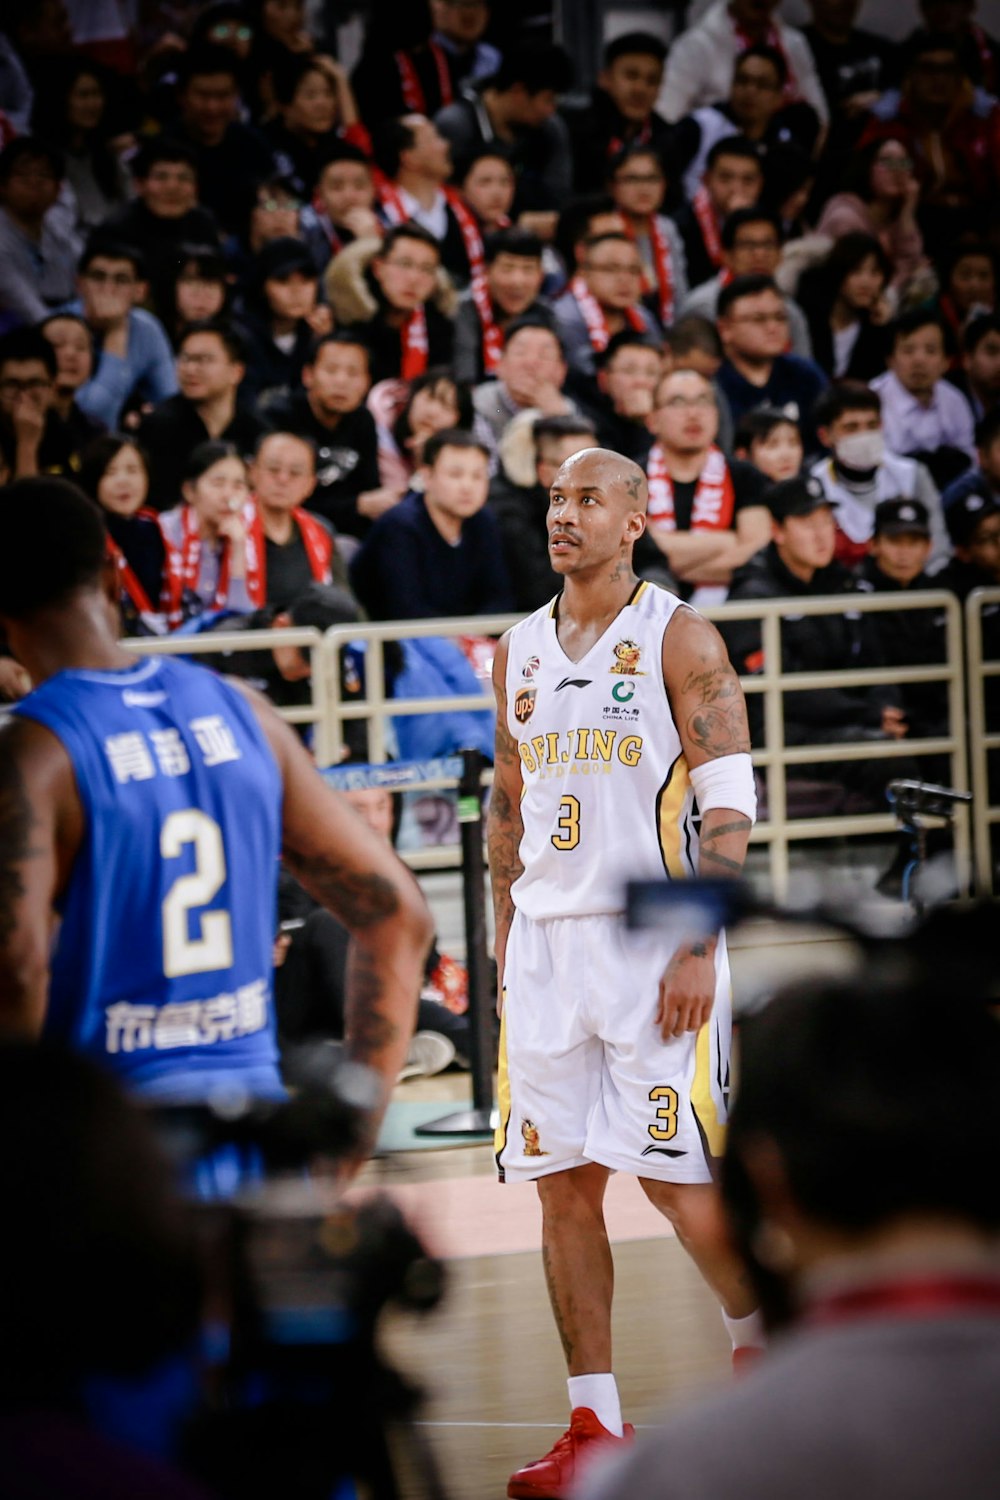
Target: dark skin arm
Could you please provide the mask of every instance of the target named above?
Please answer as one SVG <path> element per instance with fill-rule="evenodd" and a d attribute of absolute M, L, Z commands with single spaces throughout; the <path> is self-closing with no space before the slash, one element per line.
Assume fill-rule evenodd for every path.
<path fill-rule="evenodd" d="M 507 726 L 505 677 L 510 637 L 506 634 L 499 644 L 493 663 L 493 680 L 497 703 L 497 717 L 494 780 L 487 821 L 487 838 L 495 920 L 495 949 L 498 984 L 497 1013 L 501 1013 L 502 1005 L 505 950 L 514 910 L 509 888 L 524 870 L 518 852 L 523 830 L 520 803 L 522 783 L 517 745 Z"/>
<path fill-rule="evenodd" d="M 750 751 L 750 740 L 743 692 L 721 637 L 710 623 L 690 610 L 677 610 L 665 634 L 663 648 L 664 680 L 687 763 L 691 769 L 721 757 Z M 681 946 L 671 959 L 660 982 L 656 1022 L 664 1040 L 699 1029 L 709 1017 L 715 999 L 715 938 L 704 938 Z M 714 879 L 740 877 L 752 825 L 747 815 L 732 809 L 714 808 L 702 816 L 699 846 L 699 875 Z"/>

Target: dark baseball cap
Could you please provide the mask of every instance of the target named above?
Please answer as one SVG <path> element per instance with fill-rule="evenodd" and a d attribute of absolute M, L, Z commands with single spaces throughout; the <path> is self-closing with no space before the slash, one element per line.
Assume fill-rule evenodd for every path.
<path fill-rule="evenodd" d="M 765 494 L 764 499 L 773 518 L 779 522 L 791 517 L 807 516 L 823 506 L 835 507 L 837 502 L 827 495 L 820 480 L 813 476 L 797 476 L 772 485 Z"/>
<path fill-rule="evenodd" d="M 919 534 L 927 537 L 931 535 L 929 512 L 925 504 L 919 500 L 896 497 L 881 501 L 876 507 L 874 515 L 874 534 L 892 536 Z"/>
<path fill-rule="evenodd" d="M 303 242 L 292 237 L 281 237 L 265 244 L 256 255 L 255 270 L 261 284 L 268 279 L 283 279 L 297 272 L 312 278 L 318 278 L 319 273 L 315 262 L 308 248 Z"/>
<path fill-rule="evenodd" d="M 964 546 L 968 544 L 981 521 L 1000 513 L 1000 507 L 990 494 L 975 489 L 952 502 L 945 511 L 945 520 L 952 543 L 956 546 Z"/>

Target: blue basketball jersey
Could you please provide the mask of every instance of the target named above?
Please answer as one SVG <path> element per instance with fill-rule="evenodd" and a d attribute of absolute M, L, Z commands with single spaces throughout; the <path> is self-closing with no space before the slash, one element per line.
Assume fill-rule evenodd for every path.
<path fill-rule="evenodd" d="M 151 1097 L 206 1102 L 231 1089 L 280 1096 L 272 994 L 272 965 L 282 797 L 281 774 L 252 708 L 236 688 L 202 667 L 166 658 L 148 658 L 122 671 L 62 671 L 21 702 L 14 711 L 45 725 L 58 737 L 72 760 L 85 818 L 85 834 L 61 906 L 61 923 L 53 954 L 46 1032 L 109 1065 L 130 1088 Z"/>

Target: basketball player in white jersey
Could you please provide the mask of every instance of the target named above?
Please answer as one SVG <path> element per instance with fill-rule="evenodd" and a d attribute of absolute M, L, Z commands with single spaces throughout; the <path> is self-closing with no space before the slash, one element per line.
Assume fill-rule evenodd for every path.
<path fill-rule="evenodd" d="M 652 1203 L 664 1214 L 720 1301 L 735 1349 L 758 1348 L 763 1340 L 753 1292 L 725 1234 L 711 1164 L 721 1154 L 729 1083 L 729 977 L 724 938 L 690 942 L 671 950 L 659 934 L 626 935 L 621 917 L 629 877 L 739 876 L 756 808 L 744 698 L 716 629 L 672 594 L 634 577 L 630 554 L 645 525 L 647 485 L 642 469 L 621 455 L 592 447 L 566 460 L 551 487 L 547 525 L 552 566 L 565 582 L 560 596 L 506 633 L 493 666 L 498 705 L 495 776 L 488 827 L 502 1021 L 497 1159 L 501 1180 L 536 1180 L 543 1210 L 543 1261 L 553 1310 L 569 1369 L 570 1428 L 548 1454 L 513 1474 L 507 1492 L 515 1500 L 561 1500 L 590 1452 L 631 1434 L 623 1425 L 611 1359 L 612 1258 L 601 1206 L 610 1169 L 635 1173 Z"/>

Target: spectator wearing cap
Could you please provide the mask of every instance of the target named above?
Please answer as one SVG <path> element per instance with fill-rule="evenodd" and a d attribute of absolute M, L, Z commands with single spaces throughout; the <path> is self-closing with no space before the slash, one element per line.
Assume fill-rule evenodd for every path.
<path fill-rule="evenodd" d="M 726 219 L 721 229 L 722 267 L 714 276 L 693 289 L 682 302 L 681 316 L 693 314 L 715 321 L 717 314 L 719 296 L 723 288 L 740 276 L 753 275 L 776 276 L 782 257 L 782 233 L 780 220 L 774 212 L 758 205 L 734 210 Z M 795 299 L 783 293 L 788 319 L 788 352 L 810 360 L 814 354 L 806 315 Z"/>
<path fill-rule="evenodd" d="M 946 488 L 942 495 L 942 504 L 946 512 L 952 505 L 968 494 L 978 493 L 1000 504 L 1000 407 L 995 407 L 977 423 L 976 435 L 978 466 L 959 478 Z"/>
<path fill-rule="evenodd" d="M 474 437 L 455 428 L 434 434 L 425 444 L 420 472 L 424 493 L 413 491 L 375 523 L 350 564 L 351 583 L 364 608 L 374 620 L 401 620 L 502 613 L 513 608 L 513 595 L 504 562 L 500 534 L 495 517 L 484 509 L 489 485 L 489 450 Z"/>
<path fill-rule="evenodd" d="M 832 385 L 817 402 L 812 417 L 828 456 L 817 460 L 810 470 L 837 509 L 837 558 L 852 568 L 863 559 L 873 530 L 875 508 L 882 499 L 901 498 L 918 500 L 926 507 L 931 518 L 934 563 L 942 563 L 950 552 L 938 491 L 928 470 L 919 462 L 888 450 L 882 426 L 881 403 L 877 393 L 859 382 L 843 381 Z"/>
<path fill-rule="evenodd" d="M 319 274 L 305 243 L 289 236 L 266 243 L 255 258 L 251 286 L 240 321 L 247 348 L 244 399 L 253 400 L 263 415 L 270 405 L 287 400 L 298 385 L 314 337 L 330 331 L 332 324 L 330 309 L 318 301 Z"/>
<path fill-rule="evenodd" d="M 728 217 L 739 209 L 752 207 L 761 196 L 764 183 L 764 172 L 758 152 L 752 143 L 741 136 L 735 135 L 715 142 L 708 153 L 703 177 L 695 191 L 671 213 L 683 242 L 688 281 L 690 288 L 698 287 L 724 269 L 722 228 Z"/>
<path fill-rule="evenodd" d="M 10 480 L 50 473 L 71 477 L 79 466 L 79 451 L 88 434 L 72 431 L 56 410 L 57 355 L 48 340 L 36 329 L 17 328 L 0 337 L 0 452 Z"/>
<path fill-rule="evenodd" d="M 737 59 L 752 45 L 764 43 L 778 50 L 786 60 L 788 97 L 810 104 L 824 125 L 828 119 L 828 108 L 809 47 L 801 32 L 785 24 L 776 14 L 778 0 L 716 0 L 697 23 L 682 32 L 671 48 L 658 104 L 667 121 L 676 122 L 701 105 L 709 105 L 727 96 Z"/>
<path fill-rule="evenodd" d="M 888 445 L 897 452 L 917 457 L 926 463 L 940 488 L 959 476 L 974 460 L 974 421 L 968 402 L 945 378 L 949 360 L 944 326 L 935 312 L 919 308 L 900 315 L 891 327 L 887 371 L 870 382 L 881 398 L 883 423 Z"/>
<path fill-rule="evenodd" d="M 588 101 L 580 107 L 564 107 L 562 112 L 571 133 L 574 167 L 574 192 L 581 193 L 601 191 L 612 167 L 630 147 L 640 145 L 651 148 L 663 167 L 673 138 L 670 127 L 654 107 L 662 82 L 667 49 L 662 39 L 648 32 L 634 31 L 616 37 L 605 45 L 602 67 Z"/>
<path fill-rule="evenodd" d="M 783 297 L 771 276 L 741 276 L 722 289 L 718 301 L 718 330 L 726 356 L 717 377 L 736 423 L 748 411 L 760 405 L 783 408 L 800 422 L 807 450 L 816 444 L 812 416 L 816 400 L 829 383 L 825 375 L 813 361 L 785 353 L 788 342 L 789 316 Z"/>
<path fill-rule="evenodd" d="M 507 329 L 495 378 L 482 383 L 473 389 L 473 406 L 494 457 L 509 423 L 521 412 L 530 410 L 539 415 L 562 415 L 576 410 L 576 404 L 564 391 L 568 370 L 560 336 L 549 322 L 526 318 L 515 320 Z"/>
<path fill-rule="evenodd" d="M 180 339 L 176 363 L 179 390 L 142 419 L 137 438 L 150 459 L 150 487 L 147 505 L 160 512 L 177 504 L 188 454 L 198 445 L 213 439 L 233 445 L 245 460 L 253 454 L 268 424 L 253 411 L 239 404 L 238 397 L 246 370 L 246 355 L 241 337 L 227 323 L 208 320 L 190 325 Z"/>
<path fill-rule="evenodd" d="M 480 280 L 463 294 L 456 311 L 453 367 L 456 378 L 474 385 L 496 374 L 502 351 L 504 331 L 516 319 L 527 317 L 540 321 L 551 321 L 551 306 L 540 297 L 544 275 L 542 242 L 536 235 L 515 227 L 507 227 L 488 237 L 484 247 L 484 272 Z"/>
<path fill-rule="evenodd" d="M 502 58 L 496 47 L 483 39 L 490 19 L 490 6 L 486 0 L 471 0 L 459 5 L 450 0 L 429 0 L 432 29 L 426 41 L 390 52 L 375 27 L 368 28 L 366 49 L 351 79 L 364 117 L 374 119 L 413 110 L 429 116 L 453 102 L 467 88 L 495 73 Z"/>
<path fill-rule="evenodd" d="M 388 230 L 383 241 L 373 238 L 358 240 L 334 257 L 325 272 L 324 285 L 337 326 L 363 328 L 371 356 L 371 376 L 373 385 L 387 379 L 413 379 L 431 367 L 450 363 L 453 345 L 454 288 L 441 270 L 440 248 L 435 238 L 419 225 L 407 222 Z"/>
<path fill-rule="evenodd" d="M 102 237 L 134 246 L 141 251 L 148 276 L 153 311 L 166 325 L 172 322 L 172 293 L 184 244 L 219 248 L 219 229 L 213 214 L 199 204 L 195 148 L 182 142 L 161 137 L 144 144 L 130 163 L 136 198 L 108 216 L 99 228 Z"/>
<path fill-rule="evenodd" d="M 876 506 L 873 534 L 868 544 L 868 554 L 855 572 L 859 593 L 901 594 L 940 587 L 938 580 L 925 572 L 932 548 L 930 517 L 926 506 L 920 501 L 902 498 L 885 499 Z M 886 666 L 922 666 L 947 660 L 946 622 L 944 614 L 934 610 L 901 608 L 869 615 L 869 626 L 877 640 L 880 656 Z M 937 736 L 948 733 L 948 708 L 947 683 L 904 683 L 901 688 L 902 705 L 909 731 L 915 737 Z"/>
<path fill-rule="evenodd" d="M 130 245 L 93 237 L 80 258 L 77 281 L 79 297 L 62 310 L 82 316 L 93 336 L 98 353 L 94 376 L 76 393 L 79 408 L 114 431 L 121 425 L 121 415 L 128 404 L 156 404 L 172 396 L 178 389 L 173 351 L 163 326 L 153 314 L 135 305 L 142 291 L 146 269 L 140 252 Z"/>
<path fill-rule="evenodd" d="M 734 602 L 770 599 L 800 600 L 809 597 L 853 594 L 854 578 L 835 558 L 836 538 L 835 508 L 817 478 L 802 476 L 773 485 L 764 496 L 772 519 L 772 540 L 735 578 L 728 597 Z M 907 730 L 899 690 L 884 687 L 826 688 L 789 693 L 785 699 L 785 739 L 790 746 L 904 738 Z M 823 615 L 795 615 L 794 604 L 782 619 L 782 671 L 787 672 L 839 671 L 881 665 L 877 642 L 861 612 Z M 894 759 L 890 762 L 817 763 L 805 774 L 819 781 L 836 781 L 871 806 L 883 805 L 885 784 L 891 776 L 912 773 L 916 768 Z M 723 632 L 736 671 L 751 675 L 764 669 L 760 626 L 751 621 L 727 624 Z M 762 729 L 762 705 L 750 702 L 751 726 L 756 739 Z"/>
<path fill-rule="evenodd" d="M 72 224 L 72 213 L 59 196 L 64 170 L 60 154 L 33 137 L 21 136 L 0 151 L 0 311 L 28 325 L 42 320 L 51 310 L 71 296 L 81 244 Z"/>
<path fill-rule="evenodd" d="M 375 421 L 365 403 L 370 387 L 370 357 L 363 333 L 346 328 L 316 339 L 302 369 L 302 388 L 288 400 L 272 408 L 269 416 L 277 431 L 299 435 L 313 445 L 315 452 L 315 477 L 308 510 L 324 517 L 339 533 L 361 537 L 375 519 L 399 499 L 406 489 L 381 485 L 378 461 L 378 438 Z"/>
<path fill-rule="evenodd" d="M 952 560 L 934 576 L 935 586 L 950 589 L 962 602 L 975 588 L 995 588 L 1000 582 L 1000 501 L 992 494 L 977 488 L 953 501 L 946 511 L 946 521 L 954 552 Z M 991 613 L 1000 618 L 995 606 Z"/>
<path fill-rule="evenodd" d="M 1000 313 L 991 312 L 975 317 L 965 328 L 962 338 L 961 366 L 946 377 L 966 399 L 978 423 L 1000 404 Z"/>

